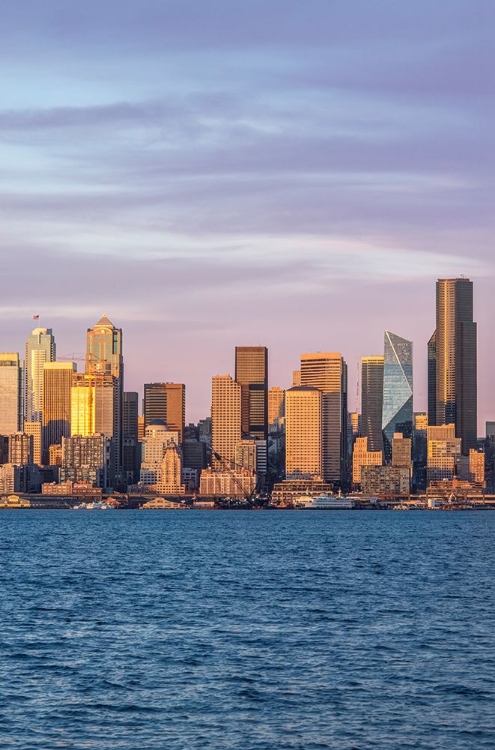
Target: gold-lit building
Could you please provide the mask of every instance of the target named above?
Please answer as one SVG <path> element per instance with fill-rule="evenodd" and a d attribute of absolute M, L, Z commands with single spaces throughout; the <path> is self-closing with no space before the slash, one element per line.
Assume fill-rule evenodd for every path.
<path fill-rule="evenodd" d="M 277 433 L 283 428 L 285 417 L 285 390 L 278 386 L 273 386 L 268 391 L 268 430 L 272 433 Z"/>
<path fill-rule="evenodd" d="M 8 435 L 16 432 L 21 429 L 22 414 L 21 405 L 21 367 L 18 353 L 0 353 L 0 435 Z"/>
<path fill-rule="evenodd" d="M 229 375 L 217 375 L 212 378 L 212 406 L 211 410 L 212 424 L 212 450 L 222 458 L 218 459 L 214 454 L 212 460 L 212 468 L 218 470 L 224 469 L 226 463 L 231 467 L 235 462 L 235 448 L 242 438 L 241 429 L 241 386 Z"/>
<path fill-rule="evenodd" d="M 461 454 L 461 438 L 455 437 L 456 424 L 452 423 L 451 424 L 439 426 L 429 426 L 427 430 L 427 480 L 428 484 L 432 482 L 440 481 L 444 479 L 449 480 L 455 478 Z"/>
<path fill-rule="evenodd" d="M 319 389 L 307 386 L 296 386 L 286 391 L 286 479 L 322 479 L 322 394 Z"/>
<path fill-rule="evenodd" d="M 381 466 L 383 461 L 382 452 L 381 450 L 375 451 L 368 450 L 368 437 L 357 437 L 354 443 L 352 458 L 352 481 L 354 485 L 361 485 L 361 480 L 362 468 L 366 466 Z"/>
<path fill-rule="evenodd" d="M 307 353 L 301 356 L 301 385 L 317 388 L 322 392 L 322 470 L 324 480 L 330 482 L 344 482 L 347 475 L 347 366 L 341 354 L 328 352 Z"/>
<path fill-rule="evenodd" d="M 235 381 L 241 385 L 241 430 L 243 438 L 252 438 L 262 440 L 267 440 L 268 434 L 268 349 L 263 346 L 236 346 L 235 351 Z"/>
<path fill-rule="evenodd" d="M 25 421 L 23 431 L 32 437 L 33 463 L 38 465 L 42 465 L 42 425 L 41 421 L 33 422 Z"/>
<path fill-rule="evenodd" d="M 75 363 L 58 361 L 43 363 L 43 406 L 42 413 L 43 435 L 42 439 L 44 462 L 48 462 L 49 449 L 51 445 L 61 444 L 62 437 L 69 437 L 71 433 L 71 398 L 72 378 L 76 371 Z"/>

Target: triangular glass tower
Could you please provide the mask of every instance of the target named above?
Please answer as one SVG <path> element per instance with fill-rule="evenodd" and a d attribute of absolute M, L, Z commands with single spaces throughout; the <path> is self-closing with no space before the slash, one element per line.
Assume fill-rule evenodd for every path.
<path fill-rule="evenodd" d="M 392 455 L 392 440 L 395 432 L 401 433 L 406 437 L 411 437 L 413 420 L 413 378 L 412 355 L 412 342 L 385 330 L 384 343 L 383 401 L 382 420 L 382 427 L 385 458 L 386 462 L 390 462 Z"/>

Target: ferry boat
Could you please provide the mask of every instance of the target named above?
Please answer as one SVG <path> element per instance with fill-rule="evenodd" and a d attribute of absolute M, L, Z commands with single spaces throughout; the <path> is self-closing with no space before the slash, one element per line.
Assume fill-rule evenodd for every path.
<path fill-rule="evenodd" d="M 324 493 L 316 497 L 300 496 L 302 497 L 296 499 L 295 503 L 296 507 L 314 510 L 327 510 L 336 509 L 340 510 L 351 509 L 354 507 L 354 503 L 352 499 L 341 495 L 329 495 Z"/>

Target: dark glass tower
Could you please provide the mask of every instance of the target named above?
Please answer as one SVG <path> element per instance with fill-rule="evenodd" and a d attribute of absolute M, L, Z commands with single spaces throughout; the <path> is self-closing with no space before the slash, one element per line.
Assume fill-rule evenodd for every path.
<path fill-rule="evenodd" d="M 438 279 L 436 287 L 436 347 L 435 378 L 436 408 L 435 420 L 437 425 L 455 424 L 456 436 L 462 439 L 462 451 L 466 456 L 471 448 L 475 448 L 477 441 L 477 333 L 476 324 L 473 320 L 473 284 L 467 277 L 453 279 Z M 429 393 L 429 401 L 434 397 Z"/>
<path fill-rule="evenodd" d="M 241 428 L 243 437 L 265 440 L 268 438 L 268 349 L 263 346 L 240 346 L 235 348 L 235 380 L 241 385 Z"/>
<path fill-rule="evenodd" d="M 392 457 L 392 443 L 394 432 L 400 432 L 405 437 L 412 437 L 413 413 L 413 378 L 412 355 L 412 344 L 413 343 L 386 330 L 384 342 L 383 406 L 382 415 L 382 427 L 385 457 L 386 462 L 390 462 Z"/>
<path fill-rule="evenodd" d="M 368 356 L 362 358 L 361 363 L 362 370 L 361 375 L 361 435 L 368 438 L 368 449 L 372 451 L 383 451 L 382 421 L 383 395 L 384 356 Z"/>

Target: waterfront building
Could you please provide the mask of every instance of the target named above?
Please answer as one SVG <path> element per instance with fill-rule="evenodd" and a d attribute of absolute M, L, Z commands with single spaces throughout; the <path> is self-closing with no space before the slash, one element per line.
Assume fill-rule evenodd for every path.
<path fill-rule="evenodd" d="M 332 486 L 321 480 L 292 479 L 290 480 L 284 480 L 274 485 L 271 497 L 272 504 L 282 506 L 293 505 L 296 499 L 301 496 L 316 497 L 323 494 L 331 494 L 332 490 Z"/>
<path fill-rule="evenodd" d="M 296 386 L 286 391 L 286 479 L 321 479 L 323 466 L 322 425 L 322 393 L 318 388 L 307 386 Z"/>
<path fill-rule="evenodd" d="M 34 329 L 27 339 L 25 349 L 24 406 L 24 420 L 30 422 L 41 422 L 43 405 L 43 386 L 44 382 L 43 367 L 45 362 L 53 362 L 56 358 L 56 345 L 52 329 L 38 327 Z"/>
<path fill-rule="evenodd" d="M 457 468 L 459 464 L 461 453 L 461 438 L 457 438 L 455 435 L 456 428 L 454 423 L 446 425 L 438 426 L 429 426 L 427 433 L 427 483 L 440 481 L 445 479 L 450 480 L 457 476 Z"/>
<path fill-rule="evenodd" d="M 399 432 L 406 437 L 412 437 L 413 409 L 413 368 L 412 361 L 413 347 L 411 342 L 389 331 L 385 331 L 384 342 L 383 402 L 382 415 L 382 429 L 385 459 L 388 464 L 392 459 L 392 442 L 394 433 Z"/>
<path fill-rule="evenodd" d="M 86 483 L 90 484 L 94 487 L 107 488 L 109 484 L 111 463 L 113 452 L 111 444 L 113 440 L 101 434 L 95 434 L 90 436 L 84 436 L 62 437 L 61 446 L 61 464 L 59 476 L 61 482 Z"/>
<path fill-rule="evenodd" d="M 140 482 L 145 485 L 156 485 L 159 480 L 160 473 L 160 469 L 167 446 L 172 445 L 178 446 L 179 442 L 179 433 L 176 431 L 169 430 L 162 420 L 157 420 L 146 427 L 144 438 L 141 445 L 142 451 L 142 458 L 140 470 Z"/>
<path fill-rule="evenodd" d="M 71 397 L 72 379 L 76 371 L 75 362 L 46 362 L 43 366 L 43 403 L 42 416 L 43 434 L 42 438 L 43 452 L 43 462 L 48 463 L 49 450 L 50 446 L 60 444 L 63 437 L 69 437 L 71 433 Z"/>
<path fill-rule="evenodd" d="M 438 279 L 436 286 L 436 323 L 434 351 L 429 343 L 429 359 L 434 356 L 431 367 L 436 376 L 429 377 L 429 404 L 433 403 L 433 387 L 435 391 L 435 413 L 429 415 L 435 425 L 455 424 L 456 437 L 461 438 L 462 453 L 468 455 L 470 448 L 475 448 L 477 443 L 477 331 L 476 324 L 473 320 L 473 284 L 468 278 L 454 278 L 452 279 Z"/>
<path fill-rule="evenodd" d="M 319 389 L 322 394 L 322 478 L 326 481 L 336 483 L 345 483 L 347 479 L 348 453 L 347 430 L 347 366 L 343 358 L 339 353 L 319 352 L 301 355 L 301 385 Z"/>
<path fill-rule="evenodd" d="M 369 439 L 366 437 L 357 437 L 354 443 L 352 458 L 352 479 L 353 485 L 360 485 L 361 483 L 362 468 L 366 466 L 382 466 L 383 458 L 381 450 L 375 451 L 368 450 L 368 443 Z"/>
<path fill-rule="evenodd" d="M 21 374 L 21 364 L 18 353 L 0 353 L 0 434 L 4 435 L 8 435 L 21 430 L 22 414 L 22 408 L 21 387 L 22 381 Z"/>
<path fill-rule="evenodd" d="M 361 435 L 368 438 L 369 451 L 383 451 L 382 419 L 383 403 L 384 359 L 383 355 L 364 356 L 361 360 Z"/>
<path fill-rule="evenodd" d="M 161 494 L 170 495 L 181 495 L 185 494 L 185 486 L 182 481 L 182 457 L 180 449 L 178 445 L 173 442 L 166 445 L 158 474 L 158 480 L 155 486 L 156 491 Z"/>
<path fill-rule="evenodd" d="M 212 407 L 211 411 L 212 447 L 213 452 L 212 461 L 212 469 L 223 470 L 227 467 L 233 467 L 235 463 L 235 448 L 242 438 L 241 423 L 241 385 L 234 380 L 230 375 L 217 375 L 212 378 Z"/>
<path fill-rule="evenodd" d="M 220 470 L 206 469 L 202 471 L 200 481 L 200 495 L 203 497 L 234 497 L 240 499 L 249 496 L 253 494 L 256 486 L 256 476 L 251 472 L 242 468 L 237 468 L 228 471 Z"/>
<path fill-rule="evenodd" d="M 406 467 L 398 467 L 388 465 L 384 466 L 366 466 L 362 468 L 361 477 L 361 486 L 363 493 L 370 495 L 394 497 L 395 496 L 404 496 L 410 494 L 410 470 Z"/>

